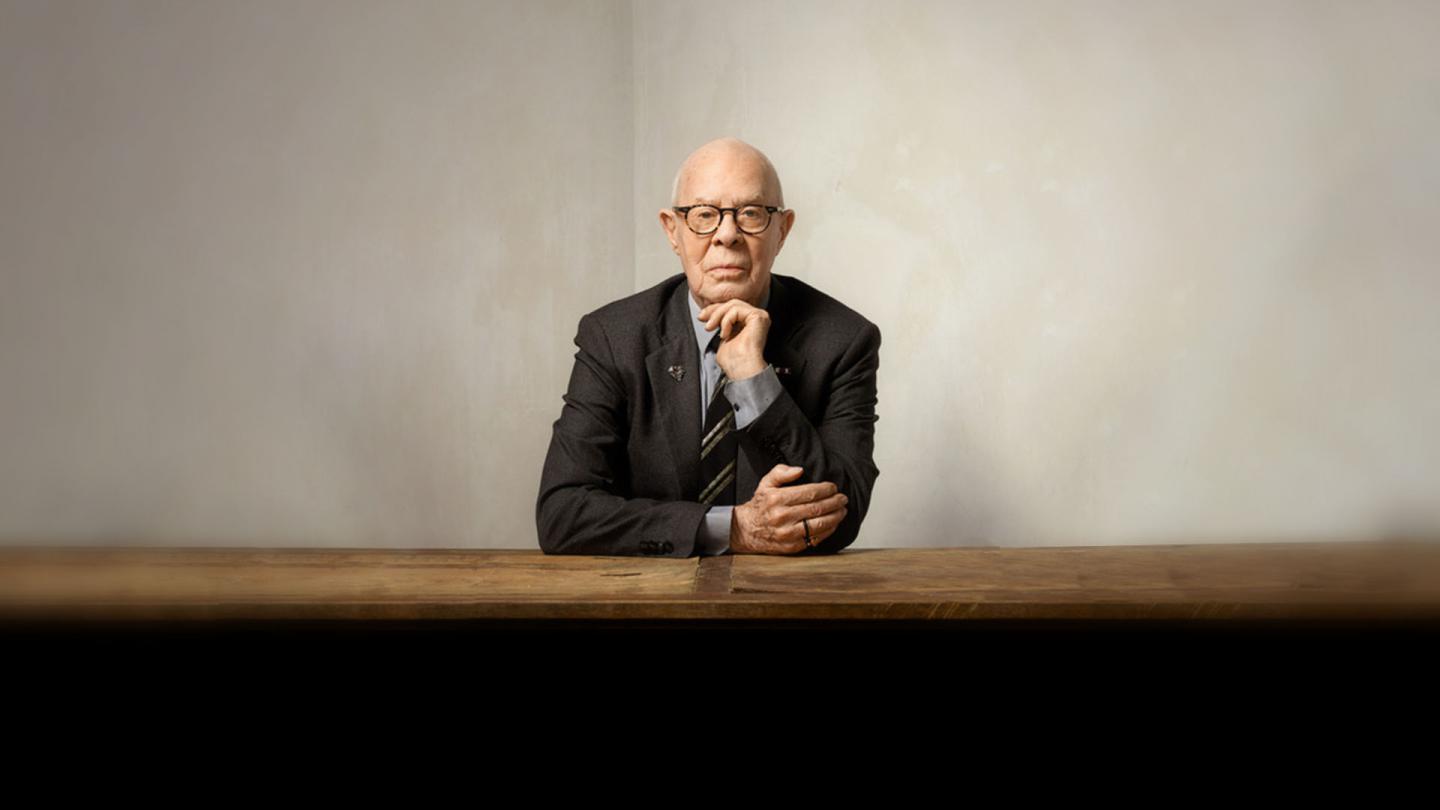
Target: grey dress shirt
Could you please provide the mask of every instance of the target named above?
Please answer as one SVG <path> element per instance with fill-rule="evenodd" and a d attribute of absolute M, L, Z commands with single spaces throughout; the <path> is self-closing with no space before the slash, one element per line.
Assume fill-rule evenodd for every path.
<path fill-rule="evenodd" d="M 769 407 L 783 389 L 778 377 L 771 365 L 760 373 L 741 380 L 730 380 L 722 392 L 736 408 L 735 430 L 744 429 Z M 686 296 L 692 318 L 703 373 L 700 418 L 703 426 L 708 405 L 721 373 L 714 351 L 707 351 L 707 347 L 715 332 L 706 329 L 706 323 L 699 320 L 700 308 L 691 294 Z M 699 526 L 696 545 L 700 556 L 713 556 L 728 553 L 733 510 L 733 505 L 712 506 Z M 768 286 L 760 307 L 768 310 L 770 292 Z"/>

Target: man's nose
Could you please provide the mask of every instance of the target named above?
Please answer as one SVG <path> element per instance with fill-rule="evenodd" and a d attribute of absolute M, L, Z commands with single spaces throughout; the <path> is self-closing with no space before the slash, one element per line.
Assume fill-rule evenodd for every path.
<path fill-rule="evenodd" d="M 733 245 L 744 237 L 736 222 L 736 211 L 726 211 L 721 214 L 721 221 L 714 234 L 714 238 L 717 244 Z"/>

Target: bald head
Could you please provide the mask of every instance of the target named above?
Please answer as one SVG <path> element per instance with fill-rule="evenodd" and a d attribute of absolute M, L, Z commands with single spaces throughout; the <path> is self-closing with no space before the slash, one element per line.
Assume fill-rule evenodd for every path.
<path fill-rule="evenodd" d="M 718 165 L 734 166 L 759 172 L 763 178 L 765 197 L 779 207 L 784 207 L 783 192 L 778 175 L 772 163 L 760 150 L 745 142 L 733 137 L 725 137 L 710 141 L 694 150 L 685 160 L 676 173 L 672 187 L 672 205 L 682 205 L 682 195 L 688 196 L 688 185 L 692 176 L 714 168 Z"/>

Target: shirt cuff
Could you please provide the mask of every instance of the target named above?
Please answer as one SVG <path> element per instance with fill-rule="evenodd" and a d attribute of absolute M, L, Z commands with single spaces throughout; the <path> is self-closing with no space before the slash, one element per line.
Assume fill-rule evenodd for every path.
<path fill-rule="evenodd" d="M 735 429 L 743 429 L 757 419 L 782 392 L 783 388 L 772 365 L 768 365 L 761 373 L 739 380 L 728 380 L 722 391 L 735 407 Z"/>
<path fill-rule="evenodd" d="M 696 544 L 699 556 L 717 556 L 729 552 L 729 542 L 734 505 L 712 506 L 706 514 L 699 528 Z"/>

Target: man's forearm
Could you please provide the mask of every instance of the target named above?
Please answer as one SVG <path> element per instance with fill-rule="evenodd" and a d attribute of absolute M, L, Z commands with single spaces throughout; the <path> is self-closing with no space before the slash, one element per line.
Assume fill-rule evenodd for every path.
<path fill-rule="evenodd" d="M 754 422 L 784 390 L 772 365 L 767 365 L 761 372 L 750 377 L 730 381 L 723 389 L 725 395 L 735 408 L 735 429 L 744 429 Z"/>
<path fill-rule="evenodd" d="M 787 392 L 783 392 L 746 428 L 751 441 L 741 444 L 755 469 L 764 471 L 779 463 L 805 468 L 799 483 L 833 482 L 849 499 L 847 515 L 833 534 L 814 549 L 801 553 L 828 553 L 843 549 L 855 540 L 868 508 L 872 489 L 879 472 L 873 461 L 876 385 L 880 331 L 872 325 L 861 332 L 840 365 L 822 422 L 815 427 Z"/>
<path fill-rule="evenodd" d="M 651 556 L 690 557 L 696 552 L 697 531 L 705 521 L 707 509 L 703 504 L 693 501 L 669 501 L 646 498 L 623 498 L 603 490 L 577 486 L 558 486 L 547 488 L 543 486 L 537 505 L 537 520 L 541 550 L 548 554 L 568 554 L 618 556 L 646 555 Z"/>

